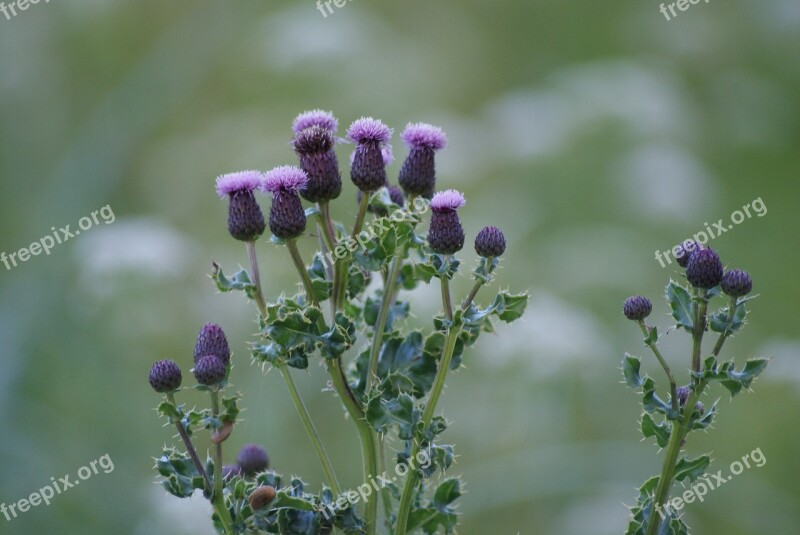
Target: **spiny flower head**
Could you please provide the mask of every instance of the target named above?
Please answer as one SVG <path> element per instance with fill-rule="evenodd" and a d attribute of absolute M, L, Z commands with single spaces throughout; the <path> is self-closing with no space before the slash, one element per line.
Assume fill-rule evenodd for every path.
<path fill-rule="evenodd" d="M 748 272 L 737 269 L 731 269 L 725 273 L 720 284 L 722 291 L 726 294 L 732 297 L 741 297 L 747 295 L 752 289 L 752 280 Z"/>
<path fill-rule="evenodd" d="M 717 253 L 708 247 L 694 252 L 690 256 L 686 268 L 686 275 L 688 280 L 695 288 L 710 289 L 720 284 L 723 277 L 724 271 L 723 265 Z"/>
<path fill-rule="evenodd" d="M 401 136 L 403 140 L 409 148 L 409 153 L 404 162 L 399 175 L 399 183 L 407 194 L 421 196 L 430 199 L 435 189 L 435 151 L 444 148 L 447 143 L 446 137 L 441 128 L 425 123 L 419 123 L 413 124 L 409 123 Z"/>
<path fill-rule="evenodd" d="M 652 304 L 649 299 L 643 296 L 632 296 L 625 300 L 623 307 L 624 314 L 629 320 L 636 321 L 640 321 L 649 316 L 652 310 Z"/>
<path fill-rule="evenodd" d="M 199 358 L 196 363 L 192 371 L 198 383 L 209 386 L 217 384 L 224 380 L 227 372 L 226 366 L 220 357 L 213 355 L 207 355 Z"/>
<path fill-rule="evenodd" d="M 309 178 L 306 185 L 300 192 L 305 199 L 311 202 L 326 202 L 338 197 L 342 188 L 342 183 L 336 154 L 334 150 L 335 140 L 332 132 L 320 126 L 312 126 L 297 133 L 292 141 L 294 149 L 300 160 L 300 166 Z"/>
<path fill-rule="evenodd" d="M 456 211 L 466 203 L 463 194 L 455 190 L 447 190 L 434 195 L 430 205 L 432 212 L 428 238 L 429 245 L 437 253 L 446 255 L 455 253 L 462 249 L 465 238 L 464 231 Z"/>
<path fill-rule="evenodd" d="M 152 365 L 149 375 L 149 382 L 151 386 L 156 392 L 163 393 L 173 392 L 179 388 L 182 382 L 182 376 L 180 368 L 173 360 L 159 360 Z"/>
<path fill-rule="evenodd" d="M 361 118 L 352 123 L 347 133 L 349 139 L 357 144 L 354 154 L 351 167 L 351 178 L 354 184 L 362 191 L 375 191 L 386 184 L 386 159 L 384 153 L 392 132 L 385 124 L 378 120 L 371 118 Z"/>
<path fill-rule="evenodd" d="M 311 127 L 318 126 L 323 128 L 334 134 L 338 129 L 338 120 L 333 116 L 332 112 L 328 112 L 318 109 L 306 111 L 298 115 L 295 119 L 292 126 L 293 132 L 296 133 Z"/>
<path fill-rule="evenodd" d="M 475 249 L 477 254 L 482 257 L 488 258 L 501 256 L 504 252 L 506 247 L 505 237 L 500 229 L 494 226 L 486 226 L 477 235 L 475 239 Z"/>
<path fill-rule="evenodd" d="M 262 212 L 253 194 L 253 190 L 261 184 L 262 174 L 257 171 L 243 171 L 219 176 L 216 181 L 216 191 L 221 198 L 229 197 L 228 226 L 229 233 L 236 239 L 242 241 L 254 241 L 259 238 L 264 231 L 266 226 Z"/>
<path fill-rule="evenodd" d="M 295 239 L 304 232 L 306 225 L 306 216 L 298 192 L 304 189 L 308 183 L 308 177 L 304 171 L 296 167 L 290 166 L 281 166 L 270 171 L 265 175 L 262 187 L 273 194 L 273 198 L 269 218 L 269 227 L 274 235 L 283 239 Z"/>
<path fill-rule="evenodd" d="M 211 323 L 207 323 L 199 331 L 193 353 L 195 365 L 198 359 L 206 355 L 215 355 L 219 357 L 226 366 L 230 361 L 231 353 L 227 339 L 223 330 L 219 325 Z"/>
<path fill-rule="evenodd" d="M 240 450 L 237 457 L 237 463 L 244 474 L 251 477 L 260 472 L 266 470 L 269 466 L 269 459 L 266 450 L 257 444 L 245 444 Z"/>

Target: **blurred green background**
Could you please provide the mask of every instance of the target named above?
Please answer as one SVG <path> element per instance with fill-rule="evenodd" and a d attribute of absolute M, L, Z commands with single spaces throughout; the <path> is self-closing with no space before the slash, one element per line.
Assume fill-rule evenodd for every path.
<path fill-rule="evenodd" d="M 728 265 L 751 270 L 757 291 L 748 328 L 727 346 L 727 357 L 769 356 L 774 360 L 755 390 L 730 404 L 724 391 L 715 431 L 692 440 L 688 451 L 714 450 L 714 472 L 758 447 L 768 460 L 688 508 L 688 522 L 698 534 L 796 533 L 800 518 L 800 432 L 800 354 L 797 226 L 800 195 L 800 5 L 796 0 L 718 1 L 698 4 L 667 23 L 654 0 L 590 1 L 353 1 L 324 19 L 312 1 L 73 1 L 34 5 L 11 20 L 0 17 L 0 250 L 10 253 L 110 203 L 116 218 L 8 271 L 0 265 L 0 501 L 8 504 L 108 453 L 116 466 L 9 522 L 0 516 L 0 534 L 211 534 L 205 501 L 168 498 L 155 483 L 152 459 L 172 437 L 153 412 L 158 400 L 145 379 L 156 358 L 174 358 L 189 372 L 195 333 L 208 320 L 224 325 L 236 354 L 232 380 L 245 395 L 245 412 L 228 448 L 255 441 L 267 445 L 275 468 L 319 485 L 321 472 L 278 377 L 250 365 L 247 344 L 255 330 L 252 310 L 239 295 L 218 295 L 207 276 L 213 259 L 230 270 L 246 262 L 245 250 L 226 234 L 226 205 L 212 191 L 216 174 L 296 162 L 288 146 L 292 118 L 307 108 L 333 109 L 344 127 L 362 114 L 380 117 L 399 132 L 409 120 L 441 124 L 451 141 L 438 160 L 439 186 L 463 189 L 469 201 L 462 213 L 469 236 L 488 223 L 503 227 L 510 242 L 498 286 L 532 291 L 526 319 L 486 337 L 465 359 L 466 368 L 449 378 L 441 409 L 452 423 L 446 436 L 460 455 L 450 474 L 463 474 L 468 492 L 461 500 L 461 534 L 620 534 L 638 485 L 661 468 L 656 446 L 640 442 L 638 398 L 620 382 L 619 362 L 625 350 L 644 356 L 639 332 L 620 314 L 623 298 L 641 292 L 656 301 L 655 322 L 669 326 L 662 288 L 677 271 L 659 266 L 655 253 L 761 197 L 769 213 L 747 220 L 712 242 Z M 295 374 L 344 481 L 358 484 L 360 466 L 356 434 L 325 385 L 321 368 Z M 259 247 L 267 291 L 272 297 L 296 284 L 287 255 L 265 242 Z M 424 323 L 437 311 L 438 290 L 430 288 L 414 296 L 416 316 Z M 687 337 L 673 335 L 665 347 L 675 368 L 688 357 Z M 345 191 L 333 210 L 348 223 L 354 214 L 354 187 L 345 179 Z M 463 296 L 470 282 L 465 276 L 454 286 Z M 395 153 L 401 161 L 406 151 L 395 134 Z"/>

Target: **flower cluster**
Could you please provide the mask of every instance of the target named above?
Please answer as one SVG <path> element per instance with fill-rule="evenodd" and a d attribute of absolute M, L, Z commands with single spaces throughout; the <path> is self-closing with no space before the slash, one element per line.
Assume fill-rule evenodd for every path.
<path fill-rule="evenodd" d="M 686 371 L 689 383 L 678 388 L 674 364 L 661 353 L 658 344 L 660 336 L 657 328 L 646 323 L 654 305 L 644 296 L 632 296 L 624 301 L 623 310 L 625 317 L 637 323 L 644 337 L 644 342 L 662 368 L 668 383 L 668 396 L 664 399 L 658 395 L 656 381 L 643 373 L 641 359 L 629 354 L 624 357 L 622 367 L 626 383 L 642 394 L 641 432 L 646 439 L 654 439 L 657 445 L 667 451 L 661 474 L 648 480 L 640 489 L 626 535 L 653 535 L 657 534 L 686 535 L 689 531 L 681 515 L 669 505 L 669 495 L 674 482 L 686 480 L 693 481 L 703 476 L 712 461 L 708 453 L 691 459 L 680 455 L 692 431 L 709 429 L 717 412 L 717 401 L 708 408 L 700 401 L 710 383 L 718 382 L 733 396 L 748 388 L 767 366 L 767 360 L 758 358 L 750 359 L 739 369 L 733 360 L 722 362 L 719 357 L 725 341 L 744 327 L 747 313 L 746 303 L 751 299 L 752 280 L 748 272 L 737 269 L 726 270 L 718 254 L 696 242 L 686 241 L 681 246 L 677 258 L 689 287 L 670 281 L 666 289 L 666 297 L 677 329 L 691 335 L 691 354 L 677 370 Z M 703 353 L 703 340 L 710 330 L 719 334 L 710 353 Z M 709 312 L 710 299 L 724 294 L 728 300 L 727 305 L 714 312 Z"/>
<path fill-rule="evenodd" d="M 449 469 L 454 459 L 453 447 L 440 442 L 448 421 L 436 411 L 448 373 L 459 368 L 466 351 L 483 332 L 494 332 L 493 321 L 512 322 L 523 315 L 528 295 L 499 291 L 483 307 L 478 304 L 478 293 L 492 282 L 501 257 L 506 251 L 506 237 L 497 226 L 486 226 L 475 236 L 474 247 L 478 257 L 470 292 L 454 304 L 449 281 L 459 273 L 460 261 L 456 258 L 467 238 L 458 211 L 466 205 L 465 195 L 453 189 L 437 191 L 435 155 L 448 144 L 442 128 L 423 123 L 409 123 L 400 136 L 408 150 L 394 185 L 389 183 L 387 168 L 393 161 L 391 128 L 377 118 L 363 117 L 350 124 L 344 139 L 336 138 L 339 122 L 330 112 L 314 110 L 300 114 L 292 125 L 291 147 L 297 159 L 297 165 L 280 165 L 268 171 L 244 171 L 220 175 L 215 183 L 218 196 L 228 200 L 228 231 L 233 238 L 245 243 L 250 268 L 227 277 L 216 263 L 211 278 L 222 292 L 240 291 L 257 306 L 259 331 L 251 346 L 253 362 L 279 371 L 320 465 L 326 485 L 312 493 L 299 477 L 285 481 L 269 467 L 269 458 L 261 446 L 245 445 L 233 464 L 224 464 L 223 444 L 236 428 L 239 396 L 223 397 L 232 367 L 230 346 L 220 326 L 208 323 L 200 330 L 193 353 L 195 388 L 210 392 L 210 409 L 188 411 L 174 400 L 183 380 L 179 366 L 173 361 L 157 361 L 150 371 L 150 386 L 166 397 L 158 411 L 176 426 L 186 452 L 167 447 L 156 463 L 165 489 L 180 498 L 201 490 L 214 506 L 213 524 L 221 534 L 266 533 L 320 534 L 333 532 L 375 534 L 382 524 L 386 531 L 402 535 L 417 531 L 451 533 L 459 520 L 453 503 L 461 494 L 460 480 L 452 477 L 428 489 L 430 477 Z M 304 369 L 318 356 L 350 420 L 362 443 L 363 474 L 344 487 L 292 376 L 292 369 Z M 256 246 L 268 227 L 272 237 L 266 244 L 273 257 L 276 248 L 285 248 L 302 284 L 303 291 L 267 300 L 261 284 Z M 437 279 L 443 307 L 426 332 L 407 325 L 411 306 L 400 294 Z M 352 228 L 332 220 L 330 204 L 341 197 L 343 186 L 336 149 L 340 143 L 354 144 L 348 173 L 358 195 Z M 394 462 L 405 477 L 401 487 L 387 486 L 360 507 L 346 498 L 376 475 L 387 472 L 386 444 L 393 439 L 403 444 Z M 212 458 L 202 463 L 192 442 L 194 432 L 208 429 L 213 447 Z M 307 265 L 296 242 L 311 236 L 320 249 Z M 425 211 L 415 210 L 421 204 L 432 209 L 427 234 L 418 234 Z M 271 195 L 268 217 L 264 217 L 256 195 Z M 431 461 L 421 466 L 407 462 L 422 456 Z M 343 503 L 334 516 L 322 514 Z M 378 280 L 383 284 L 377 291 L 368 283 Z M 335 253 L 336 262 L 324 262 Z"/>

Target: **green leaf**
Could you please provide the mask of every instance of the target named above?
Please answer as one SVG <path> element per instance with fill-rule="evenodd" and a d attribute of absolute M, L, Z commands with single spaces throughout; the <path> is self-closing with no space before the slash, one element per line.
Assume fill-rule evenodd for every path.
<path fill-rule="evenodd" d="M 622 362 L 622 369 L 624 378 L 627 385 L 632 388 L 637 389 L 641 387 L 644 383 L 644 377 L 640 374 L 641 364 L 641 359 L 635 356 L 626 353 Z"/>
<path fill-rule="evenodd" d="M 248 273 L 244 270 L 240 270 L 230 278 L 226 278 L 221 268 L 218 264 L 214 263 L 211 277 L 217 287 L 221 292 L 242 291 L 248 296 L 246 297 L 254 299 L 256 290 L 255 285 L 250 281 Z"/>
<path fill-rule="evenodd" d="M 709 356 L 704 360 L 702 372 L 692 374 L 697 378 L 708 381 L 717 380 L 734 396 L 741 392 L 744 389 L 749 389 L 752 383 L 766 368 L 768 364 L 769 360 L 760 358 L 748 360 L 745 365 L 741 370 L 736 370 L 734 360 L 719 363 L 715 357 Z"/>
<path fill-rule="evenodd" d="M 692 331 L 694 327 L 692 300 L 691 294 L 686 289 L 670 279 L 670 281 L 666 288 L 665 296 L 672 310 L 672 315 L 676 322 L 677 327 Z"/>
<path fill-rule="evenodd" d="M 386 433 L 392 424 L 397 426 L 399 438 L 403 440 L 410 440 L 413 435 L 413 428 L 420 415 L 415 413 L 413 400 L 408 394 L 401 394 L 395 398 L 386 400 L 380 397 L 375 397 L 369 400 L 365 416 L 367 420 L 378 433 Z"/>
<path fill-rule="evenodd" d="M 727 330 L 727 334 L 729 335 L 738 331 L 744 326 L 747 312 L 746 307 L 746 299 L 737 303 L 735 311 L 730 326 Z M 723 333 L 726 329 L 728 322 L 729 307 L 723 307 L 709 318 L 709 328 L 714 332 Z"/>
<path fill-rule="evenodd" d="M 641 430 L 644 437 L 647 438 L 654 437 L 659 447 L 664 448 L 668 443 L 671 432 L 670 427 L 666 422 L 656 423 L 648 413 L 643 413 L 641 421 Z"/>
<path fill-rule="evenodd" d="M 444 512 L 450 504 L 462 495 L 460 481 L 454 477 L 443 482 L 436 490 L 431 504 L 438 510 Z"/>
<path fill-rule="evenodd" d="M 706 454 L 690 460 L 685 457 L 681 458 L 678 462 L 675 469 L 675 479 L 678 481 L 682 481 L 687 478 L 692 482 L 704 475 L 711 461 L 710 456 Z"/>

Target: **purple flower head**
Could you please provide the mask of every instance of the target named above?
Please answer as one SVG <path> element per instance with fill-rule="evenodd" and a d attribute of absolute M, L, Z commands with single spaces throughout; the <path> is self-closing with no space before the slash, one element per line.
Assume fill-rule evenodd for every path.
<path fill-rule="evenodd" d="M 307 185 L 308 177 L 304 171 L 294 166 L 279 166 L 264 174 L 261 186 L 263 190 L 273 193 L 283 192 L 292 193 L 297 193 Z"/>
<path fill-rule="evenodd" d="M 424 123 L 408 124 L 401 137 L 410 149 L 409 153 L 404 162 L 399 174 L 399 183 L 408 195 L 420 196 L 430 199 L 434 192 L 436 179 L 435 172 L 435 151 L 445 147 L 447 142 L 444 132 L 438 127 Z"/>
<path fill-rule="evenodd" d="M 266 450 L 260 446 L 255 444 L 245 444 L 238 453 L 237 460 L 238 465 L 244 474 L 251 477 L 260 472 L 267 470 L 269 466 L 269 459 Z"/>
<path fill-rule="evenodd" d="M 215 355 L 219 357 L 226 366 L 230 361 L 231 353 L 227 339 L 223 330 L 219 325 L 211 323 L 207 323 L 200 330 L 197 337 L 193 355 L 195 364 L 202 357 L 206 355 Z"/>
<path fill-rule="evenodd" d="M 652 304 L 648 298 L 641 296 L 632 296 L 625 300 L 623 307 L 624 314 L 629 320 L 636 321 L 640 321 L 649 316 L 652 311 Z"/>
<path fill-rule="evenodd" d="M 265 176 L 263 186 L 265 190 L 274 193 L 269 218 L 269 226 L 272 233 L 276 236 L 283 239 L 294 239 L 301 235 L 306 227 L 306 216 L 298 192 L 304 189 L 308 183 L 308 177 L 305 172 L 296 167 L 288 166 L 282 166 L 269 171 Z"/>
<path fill-rule="evenodd" d="M 292 143 L 300 161 L 300 166 L 308 177 L 308 183 L 300 192 L 303 197 L 310 202 L 326 202 L 336 198 L 340 195 L 342 187 L 341 177 L 339 172 L 337 156 L 333 148 L 335 141 L 332 133 L 320 126 L 312 126 L 301 131 L 295 135 Z"/>
<path fill-rule="evenodd" d="M 477 235 L 475 239 L 475 250 L 479 256 L 487 258 L 499 257 L 504 253 L 506 246 L 505 238 L 501 230 L 494 226 L 486 226 Z"/>
<path fill-rule="evenodd" d="M 163 393 L 173 392 L 180 387 L 182 380 L 181 370 L 177 364 L 171 360 L 161 360 L 154 363 L 151 368 L 149 376 L 149 382 L 151 386 L 156 392 Z"/>
<path fill-rule="evenodd" d="M 737 269 L 731 269 L 725 273 L 720 284 L 722 291 L 726 294 L 732 297 L 741 297 L 747 295 L 752 289 L 752 280 L 748 272 Z"/>
<path fill-rule="evenodd" d="M 409 123 L 401 135 L 401 137 L 409 148 L 427 148 L 437 150 L 444 148 L 448 142 L 445 134 L 441 128 L 425 123 L 417 123 L 415 124 Z"/>
<path fill-rule="evenodd" d="M 716 252 L 709 248 L 697 250 L 690 255 L 686 270 L 686 276 L 689 281 L 695 288 L 710 289 L 715 287 L 722 281 L 724 272 L 723 264 Z"/>
<path fill-rule="evenodd" d="M 457 252 L 463 248 L 465 237 L 464 231 L 458 216 L 457 209 L 465 204 L 465 200 L 462 194 L 455 190 L 448 190 L 436 194 L 431 202 L 432 212 L 428 236 L 429 245 L 437 253 L 447 255 Z"/>
<path fill-rule="evenodd" d="M 466 202 L 463 194 L 453 189 L 449 189 L 435 194 L 432 199 L 430 206 L 433 211 L 452 211 L 464 206 Z"/>
<path fill-rule="evenodd" d="M 393 163 L 394 159 L 393 151 L 391 145 L 386 144 L 381 149 L 381 154 L 384 162 L 384 166 L 388 166 Z M 352 165 L 355 159 L 357 150 L 354 150 L 350 155 L 350 164 Z"/>
<path fill-rule="evenodd" d="M 224 380 L 227 372 L 226 366 L 220 357 L 213 355 L 207 355 L 199 358 L 196 363 L 192 371 L 198 383 L 209 386 L 217 384 Z"/>
<path fill-rule="evenodd" d="M 219 196 L 224 199 L 227 196 L 231 196 L 236 193 L 244 191 L 252 191 L 260 186 L 263 178 L 262 172 L 251 170 L 220 175 L 216 180 L 216 190 Z"/>
<path fill-rule="evenodd" d="M 362 117 L 352 123 L 347 132 L 347 137 L 352 141 L 358 144 L 372 143 L 385 144 L 390 140 L 393 131 L 381 121 L 370 117 Z"/>
<path fill-rule="evenodd" d="M 298 133 L 303 130 L 311 127 L 318 126 L 323 128 L 335 134 L 338 129 L 338 120 L 333 116 L 332 112 L 328 112 L 318 109 L 306 111 L 298 115 L 294 120 L 292 128 L 294 133 Z"/>

